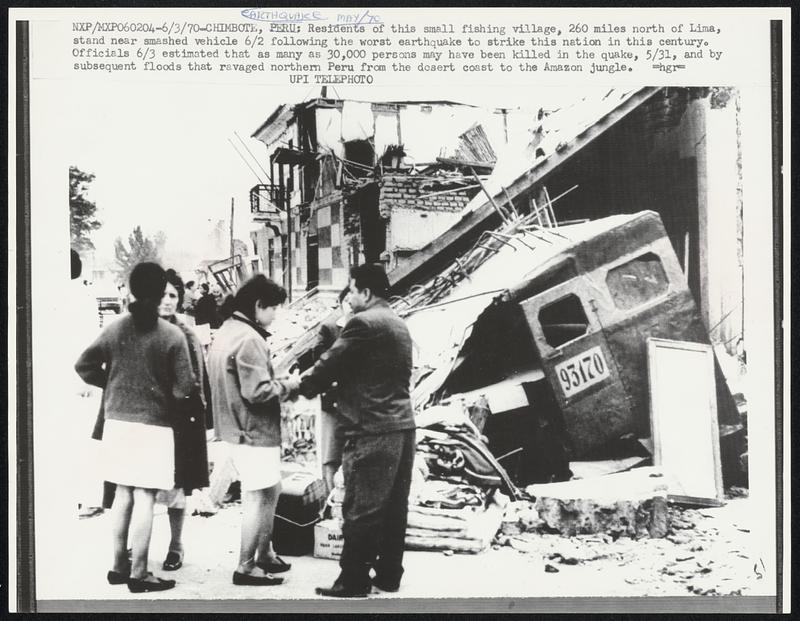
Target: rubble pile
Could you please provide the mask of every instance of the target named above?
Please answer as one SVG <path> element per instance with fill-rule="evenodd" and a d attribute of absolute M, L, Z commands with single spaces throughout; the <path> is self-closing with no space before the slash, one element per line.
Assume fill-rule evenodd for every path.
<path fill-rule="evenodd" d="M 482 234 L 470 249 L 459 257 L 439 274 L 426 282 L 412 287 L 406 297 L 392 297 L 392 306 L 402 317 L 408 310 L 436 303 L 445 297 L 461 282 L 466 280 L 503 246 L 509 244 L 509 240 L 517 241 L 514 236 L 522 235 L 530 228 L 535 229 L 536 233 L 530 235 L 536 240 L 549 244 L 553 244 L 553 238 L 563 237 L 556 231 L 535 225 L 535 214 L 532 213 L 506 222 L 497 230 Z"/>
<path fill-rule="evenodd" d="M 452 552 L 478 553 L 486 549 L 493 539 L 502 518 L 503 504 L 508 499 L 499 492 L 494 492 L 483 504 L 463 509 L 445 509 L 416 504 L 409 507 L 409 521 L 406 533 L 406 549 Z"/>
<path fill-rule="evenodd" d="M 271 352 L 275 361 L 275 370 L 280 373 L 287 372 L 292 365 L 298 362 L 298 357 L 292 354 L 298 350 L 304 351 L 310 348 L 317 337 L 317 331 L 320 324 L 332 311 L 331 304 L 314 296 L 309 299 L 303 300 L 301 306 L 297 301 L 298 307 L 291 307 L 285 312 L 278 314 L 270 329 L 271 335 L 270 342 Z"/>
<path fill-rule="evenodd" d="M 509 497 L 518 493 L 488 451 L 480 435 L 469 417 L 469 411 L 460 400 L 445 405 L 433 406 L 418 414 L 417 451 L 409 500 L 409 513 L 406 540 L 407 549 L 476 553 L 486 549 L 500 528 Z"/>
<path fill-rule="evenodd" d="M 424 436 L 419 445 L 410 494 L 406 544 L 406 549 L 477 553 L 485 549 L 491 542 L 501 523 L 504 508 L 509 499 L 494 487 L 489 488 L 471 484 L 462 474 L 465 464 L 463 454 L 451 445 L 445 453 L 437 453 Z M 439 455 L 446 455 L 444 463 Z"/>
<path fill-rule="evenodd" d="M 668 508 L 670 526 L 666 537 L 636 539 L 625 534 L 614 535 L 603 533 L 568 536 L 542 533 L 537 526 L 527 532 L 513 516 L 520 517 L 533 509 L 532 503 L 512 503 L 507 509 L 502 528 L 492 545 L 495 550 L 514 550 L 530 559 L 533 572 L 570 574 L 576 580 L 603 580 L 605 584 L 618 583 L 619 587 L 603 594 L 607 596 L 666 595 L 676 596 L 693 594 L 711 596 L 742 595 L 757 587 L 766 573 L 758 561 L 754 562 L 743 512 L 747 506 L 739 500 L 733 500 L 729 505 L 712 509 L 696 510 L 673 505 Z"/>
<path fill-rule="evenodd" d="M 741 533 L 750 533 L 750 528 L 742 524 L 742 519 L 733 513 L 731 522 L 716 520 L 713 510 L 699 510 L 673 506 L 670 510 L 671 527 L 666 539 L 673 545 L 664 551 L 663 557 L 658 564 L 657 571 L 667 579 L 684 584 L 687 591 L 700 595 L 728 595 L 741 594 L 742 577 L 748 582 L 754 582 L 763 578 L 764 571 L 755 563 Z M 718 548 L 721 544 L 726 550 L 725 554 L 720 554 Z M 725 582 L 733 582 L 729 587 Z"/>
<path fill-rule="evenodd" d="M 438 273 L 392 298 L 392 306 L 407 322 L 416 346 L 412 401 L 416 411 L 418 449 L 411 492 L 406 543 L 409 549 L 476 553 L 515 537 L 530 535 L 645 540 L 667 538 L 669 544 L 682 544 L 679 524 L 671 525 L 667 499 L 706 504 L 722 503 L 721 486 L 688 493 L 680 485 L 692 484 L 690 470 L 658 457 L 671 433 L 686 422 L 665 416 L 656 434 L 648 373 L 655 360 L 647 353 L 650 341 L 709 345 L 709 339 L 661 221 L 652 211 L 554 228 L 543 227 L 529 214 L 506 220 L 496 231 L 488 231 Z M 742 454 L 738 439 L 746 433 L 746 403 L 734 379 L 742 370 L 717 350 L 718 368 L 702 380 L 718 401 L 718 422 L 722 457 L 708 450 L 708 463 L 689 455 L 703 466 L 702 481 L 719 482 L 719 463 L 728 486 L 742 482 L 724 469 Z M 279 374 L 297 364 L 304 369 L 317 326 L 331 310 L 313 296 L 300 302 L 285 317 L 273 347 Z M 283 424 L 283 460 L 307 465 L 313 461 L 317 399 L 286 403 Z M 333 489 L 327 514 L 335 521 L 341 521 L 342 486 Z M 594 311 L 603 316 L 603 330 L 585 312 L 587 300 L 597 302 L 598 291 L 606 294 Z M 559 554 L 553 567 L 584 556 Z M 668 409 L 673 403 L 662 396 L 660 407 Z"/>
<path fill-rule="evenodd" d="M 447 553 L 477 553 L 487 549 L 500 528 L 509 497 L 500 490 L 503 480 L 488 463 L 481 463 L 474 450 L 458 438 L 470 434 L 473 442 L 481 442 L 465 416 L 461 425 L 430 423 L 436 429 L 418 428 L 417 453 L 412 474 L 406 535 L 406 549 L 440 551 Z M 341 532 L 344 492 L 344 478 L 341 467 L 334 477 L 334 487 L 328 497 L 323 515 L 326 531 Z M 446 408 L 439 408 L 441 414 Z"/>

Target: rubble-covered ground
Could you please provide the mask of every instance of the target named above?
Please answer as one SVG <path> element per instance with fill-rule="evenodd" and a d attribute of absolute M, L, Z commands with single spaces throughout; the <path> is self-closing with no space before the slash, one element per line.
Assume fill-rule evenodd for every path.
<path fill-rule="evenodd" d="M 763 569 L 750 547 L 749 521 L 752 511 L 747 497 L 736 497 L 720 508 L 683 510 L 671 506 L 671 528 L 666 538 L 634 540 L 597 535 L 566 537 L 528 533 L 507 538 L 501 537 L 481 554 L 457 554 L 438 552 L 407 552 L 403 587 L 397 594 L 376 593 L 375 598 L 495 597 L 504 598 L 579 596 L 606 597 L 635 596 L 699 596 L 764 594 Z M 159 575 L 177 578 L 177 588 L 163 593 L 133 595 L 124 586 L 108 586 L 104 576 L 110 565 L 111 548 L 108 513 L 78 521 L 73 542 L 75 553 L 68 567 L 38 567 L 37 596 L 42 599 L 199 599 L 318 599 L 313 587 L 331 583 L 339 570 L 336 562 L 311 557 L 285 557 L 294 564 L 283 585 L 275 587 L 242 587 L 231 584 L 231 574 L 237 563 L 241 506 L 232 502 L 210 517 L 187 516 L 184 539 L 186 552 L 184 567 L 171 575 L 160 570 L 169 539 L 168 521 L 163 505 L 157 508 L 151 548 L 151 568 Z"/>
<path fill-rule="evenodd" d="M 689 509 L 671 506 L 669 534 L 664 538 L 633 540 L 625 537 L 614 540 L 606 534 L 567 537 L 529 533 L 509 537 L 499 536 L 495 543 L 495 551 L 506 545 L 527 556 L 547 573 L 564 574 L 584 584 L 594 596 L 598 585 L 606 596 L 675 596 L 691 594 L 704 595 L 748 595 L 763 575 L 758 566 L 759 562 L 749 548 L 748 538 L 747 499 L 731 499 L 725 507 L 704 509 Z M 572 587 L 569 594 L 577 594 Z"/>

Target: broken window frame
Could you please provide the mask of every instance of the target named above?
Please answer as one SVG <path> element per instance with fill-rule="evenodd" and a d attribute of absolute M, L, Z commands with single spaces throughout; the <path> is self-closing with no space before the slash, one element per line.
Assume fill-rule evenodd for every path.
<path fill-rule="evenodd" d="M 528 319 L 528 325 L 534 340 L 543 357 L 548 357 L 561 355 L 564 348 L 569 347 L 581 339 L 590 337 L 593 333 L 602 332 L 602 327 L 592 307 L 592 301 L 584 296 L 594 287 L 576 287 L 575 279 L 571 279 L 527 299 L 522 302 L 524 307 L 535 309 L 533 315 L 526 312 Z M 583 311 L 588 321 L 588 328 L 583 334 L 561 344 L 555 347 L 550 344 L 545 337 L 543 328 L 539 320 L 539 313 L 543 308 L 571 295 L 575 295 L 579 299 Z"/>
<path fill-rule="evenodd" d="M 603 279 L 604 285 L 608 292 L 610 300 L 617 311 L 627 314 L 635 312 L 639 309 L 661 301 L 672 291 L 672 283 L 667 269 L 664 264 L 663 258 L 651 248 L 646 248 L 641 250 L 634 256 L 626 256 L 612 266 L 605 270 L 605 275 Z M 652 296 L 645 299 L 641 299 L 629 306 L 625 306 L 621 305 L 608 279 L 620 269 L 650 256 L 654 257 L 658 262 L 658 266 L 660 270 L 660 276 L 663 277 L 664 288 Z"/>
<path fill-rule="evenodd" d="M 589 334 L 591 324 L 582 300 L 580 296 L 577 292 L 572 291 L 561 297 L 539 307 L 536 318 L 542 331 L 542 335 L 547 345 L 554 349 L 559 349 L 569 343 Z M 581 312 L 585 321 L 585 327 L 583 332 L 565 340 L 555 343 L 551 337 L 556 335 L 549 334 L 546 327 L 557 326 L 563 327 L 569 324 L 561 324 L 549 323 L 545 324 L 542 320 L 542 314 L 556 306 L 564 303 L 569 299 L 574 299 L 576 303 L 574 309 Z M 580 325 L 579 322 L 574 325 Z"/>

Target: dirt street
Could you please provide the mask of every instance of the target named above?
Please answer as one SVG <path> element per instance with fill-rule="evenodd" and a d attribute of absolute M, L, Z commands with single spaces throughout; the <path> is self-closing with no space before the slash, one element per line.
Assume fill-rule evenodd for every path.
<path fill-rule="evenodd" d="M 673 508 L 671 533 L 665 539 L 617 540 L 598 535 L 567 538 L 554 535 L 522 535 L 497 542 L 482 554 L 468 555 L 433 552 L 407 552 L 404 586 L 398 594 L 375 593 L 374 598 L 502 597 L 512 598 L 576 596 L 605 597 L 758 594 L 763 571 L 749 550 L 748 498 L 736 498 L 720 508 L 682 511 Z M 109 514 L 80 520 L 74 547 L 79 565 L 66 576 L 56 568 L 42 568 L 39 577 L 39 597 L 49 599 L 90 600 L 133 600 L 145 598 L 157 600 L 276 599 L 322 599 L 314 594 L 314 586 L 329 584 L 337 576 L 338 566 L 334 561 L 305 557 L 286 557 L 293 565 L 283 585 L 275 587 L 244 587 L 231 584 L 231 575 L 237 559 L 241 505 L 234 502 L 210 517 L 188 516 L 185 528 L 185 566 L 171 575 L 160 570 L 170 536 L 164 507 L 158 507 L 151 546 L 151 566 L 158 575 L 173 577 L 179 582 L 175 590 L 142 596 L 129 593 L 125 586 L 108 586 L 104 577 L 110 566 Z"/>

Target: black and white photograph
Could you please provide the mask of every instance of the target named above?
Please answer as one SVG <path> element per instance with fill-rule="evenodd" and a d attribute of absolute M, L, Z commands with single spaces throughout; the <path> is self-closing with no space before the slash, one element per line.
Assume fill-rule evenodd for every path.
<path fill-rule="evenodd" d="M 462 612 L 772 612 L 787 610 L 789 527 L 782 521 L 789 492 L 783 432 L 789 408 L 782 333 L 784 218 L 788 218 L 788 142 L 784 143 L 782 71 L 788 70 L 788 11 L 759 14 L 750 67 L 708 65 L 728 53 L 727 24 L 745 27 L 746 13 L 651 16 L 508 9 L 454 13 L 373 9 L 345 19 L 333 10 L 179 9 L 76 10 L 11 12 L 10 105 L 10 267 L 9 308 L 18 307 L 11 341 L 9 437 L 9 491 L 11 610 L 50 612 L 396 612 L 416 610 Z M 392 37 L 358 42 L 363 31 Z"/>

